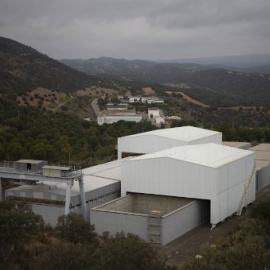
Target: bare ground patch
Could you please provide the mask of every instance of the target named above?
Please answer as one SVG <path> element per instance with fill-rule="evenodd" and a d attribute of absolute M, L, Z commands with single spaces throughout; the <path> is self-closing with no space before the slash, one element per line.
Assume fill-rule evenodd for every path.
<path fill-rule="evenodd" d="M 193 104 L 200 106 L 200 107 L 209 108 L 209 105 L 207 105 L 199 101 L 194 99 L 187 95 L 181 92 L 178 92 L 166 91 L 166 93 L 172 95 L 172 93 L 179 94 L 180 94 L 184 97 L 182 98 Z"/>
<path fill-rule="evenodd" d="M 147 88 L 142 88 L 143 92 L 147 95 L 155 94 L 156 92 L 150 87 L 145 87 Z"/>
<path fill-rule="evenodd" d="M 105 88 L 101 88 L 93 86 L 91 88 L 87 88 L 80 90 L 79 89 L 76 93 L 76 95 L 81 96 L 87 95 L 91 96 L 96 97 L 106 94 L 108 94 L 110 96 L 114 94 L 115 93 L 119 93 L 119 91 L 113 89 Z"/>

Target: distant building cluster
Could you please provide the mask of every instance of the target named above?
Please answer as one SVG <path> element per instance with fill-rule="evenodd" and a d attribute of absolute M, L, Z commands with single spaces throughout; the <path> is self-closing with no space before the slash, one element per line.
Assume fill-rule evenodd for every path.
<path fill-rule="evenodd" d="M 169 127 L 175 121 L 179 121 L 182 119 L 177 116 L 166 117 L 161 109 L 154 107 L 148 109 L 148 114 L 144 116 L 144 113 L 139 113 L 134 110 L 136 109 L 129 109 L 129 103 L 116 103 L 118 104 L 110 103 L 106 104 L 106 110 L 101 111 L 98 116 L 97 119 L 98 124 L 101 125 L 105 123 L 110 124 L 120 121 L 120 120 L 136 122 L 139 122 L 143 120 L 148 120 L 154 125 L 158 127 L 162 125 Z M 144 103 L 147 99 L 145 98 Z"/>
<path fill-rule="evenodd" d="M 130 103 L 139 103 L 156 104 L 163 104 L 164 102 L 165 101 L 161 98 L 157 97 L 147 97 L 133 96 L 129 96 L 127 102 Z"/>
<path fill-rule="evenodd" d="M 161 109 L 154 107 L 148 109 L 148 120 L 154 125 L 158 127 L 159 127 L 162 125 L 164 125 L 166 127 L 170 127 L 173 122 L 176 121 L 180 121 L 182 120 L 181 117 L 175 116 L 167 116 L 165 117 L 164 113 Z"/>

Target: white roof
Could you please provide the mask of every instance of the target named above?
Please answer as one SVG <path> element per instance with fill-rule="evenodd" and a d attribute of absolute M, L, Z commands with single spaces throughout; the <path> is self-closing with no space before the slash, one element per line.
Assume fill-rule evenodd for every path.
<path fill-rule="evenodd" d="M 170 158 L 192 163 L 194 163 L 210 167 L 218 167 L 236 160 L 247 156 L 253 154 L 253 152 L 246 150 L 235 148 L 217 144 L 212 143 L 208 144 L 202 144 L 196 145 L 180 146 L 171 148 L 153 153 L 147 154 L 137 157 L 136 157 L 131 160 L 143 160 L 159 158 Z"/>
<path fill-rule="evenodd" d="M 150 135 L 163 137 L 184 141 L 191 141 L 205 137 L 207 137 L 213 135 L 220 134 L 220 132 L 213 131 L 205 129 L 189 126 L 184 126 L 182 127 L 173 128 L 154 130 L 155 131 L 146 132 L 128 136 L 127 137 L 143 136 L 147 136 Z"/>
<path fill-rule="evenodd" d="M 72 169 L 71 168 L 70 166 L 56 166 L 46 165 L 41 168 L 45 169 L 58 170 L 64 171 L 68 171 Z"/>
<path fill-rule="evenodd" d="M 121 162 L 117 160 L 108 163 L 102 164 L 87 168 L 83 169 L 83 176 L 84 188 L 85 192 L 101 188 L 102 187 L 110 185 L 117 182 L 121 180 Z M 79 194 L 79 191 L 80 193 L 78 182 L 74 180 L 74 185 L 72 188 L 72 195 Z M 66 190 L 66 184 L 64 183 L 55 183 L 55 185 L 59 191 L 59 189 Z"/>

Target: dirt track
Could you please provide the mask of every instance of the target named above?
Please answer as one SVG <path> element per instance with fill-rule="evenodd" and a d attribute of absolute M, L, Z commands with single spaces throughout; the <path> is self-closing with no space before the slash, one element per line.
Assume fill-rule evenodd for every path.
<path fill-rule="evenodd" d="M 167 245 L 161 247 L 155 246 L 163 255 L 167 256 L 167 261 L 168 265 L 177 267 L 188 257 L 193 257 L 199 254 L 199 250 L 201 245 L 206 242 L 210 243 L 214 240 L 227 235 L 231 232 L 235 230 L 240 222 L 246 218 L 251 211 L 254 206 L 259 202 L 263 201 L 270 200 L 270 185 L 260 190 L 256 195 L 256 201 L 251 205 L 243 212 L 241 216 L 233 216 L 217 226 L 211 231 L 211 224 L 205 224 L 200 226 L 196 228 L 184 235 L 178 238 Z"/>

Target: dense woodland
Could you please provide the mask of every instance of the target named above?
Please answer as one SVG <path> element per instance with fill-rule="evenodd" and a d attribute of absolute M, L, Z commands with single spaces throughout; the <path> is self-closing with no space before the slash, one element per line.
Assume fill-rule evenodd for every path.
<path fill-rule="evenodd" d="M 116 158 L 116 146 L 118 137 L 151 130 L 155 128 L 148 122 L 135 123 L 122 121 L 111 125 L 104 125 L 100 126 L 94 121 L 91 122 L 83 120 L 73 114 L 62 112 L 41 112 L 38 108 L 29 106 L 18 106 L 15 97 L 0 98 L 0 160 L 16 160 L 24 158 L 47 160 L 52 164 L 69 164 L 83 167 L 103 162 L 109 161 Z"/>
<path fill-rule="evenodd" d="M 112 160 L 116 158 L 116 152 L 117 138 L 123 136 L 149 131 L 155 128 L 148 122 L 142 122 L 138 123 L 121 121 L 110 125 L 106 124 L 100 126 L 94 121 L 89 122 L 81 119 L 75 115 L 63 111 L 61 112 L 43 111 L 35 107 L 29 106 L 18 106 L 15 96 L 9 96 L 0 98 L 0 160 L 5 160 L 12 161 L 24 158 L 47 160 L 52 164 L 73 165 L 81 167 L 85 167 Z M 220 123 L 222 124 L 212 126 L 212 129 L 223 132 L 223 140 L 236 141 L 246 141 L 255 143 L 270 142 L 270 128 L 252 128 L 239 126 L 235 127 L 227 123 Z M 199 125 L 193 120 L 182 120 L 184 121 L 174 123 L 172 127 L 187 125 Z"/>

